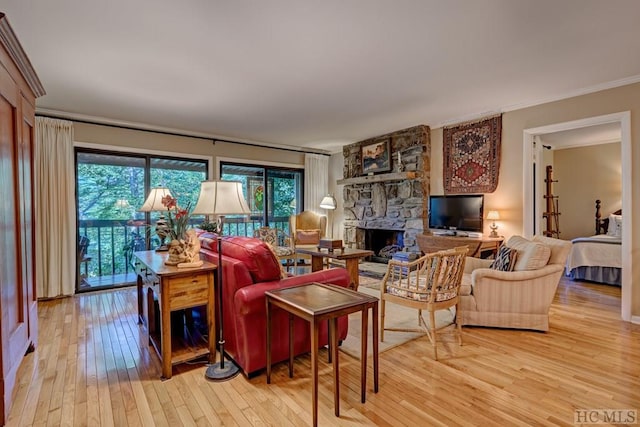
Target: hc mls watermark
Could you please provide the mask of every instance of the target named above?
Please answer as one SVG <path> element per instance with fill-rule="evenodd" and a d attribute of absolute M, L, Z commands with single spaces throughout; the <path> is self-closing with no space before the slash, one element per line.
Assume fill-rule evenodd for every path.
<path fill-rule="evenodd" d="M 636 409 L 578 409 L 574 411 L 574 424 L 638 424 L 638 415 Z"/>

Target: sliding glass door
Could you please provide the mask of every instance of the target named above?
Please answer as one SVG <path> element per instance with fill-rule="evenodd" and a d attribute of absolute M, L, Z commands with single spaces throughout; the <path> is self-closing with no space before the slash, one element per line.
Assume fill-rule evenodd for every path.
<path fill-rule="evenodd" d="M 289 233 L 289 216 L 302 209 L 303 170 L 250 165 L 231 163 L 221 163 L 221 179 L 226 180 L 239 181 L 243 183 L 243 188 L 251 213 L 248 222 L 239 220 L 234 223 L 233 217 L 226 219 L 229 229 L 224 231 L 229 234 L 252 236 L 255 229 L 261 226 L 268 226 L 281 229 L 287 234 Z"/>
<path fill-rule="evenodd" d="M 208 162 L 204 160 L 185 159 L 76 148 L 76 183 L 78 230 L 78 268 L 77 290 L 82 291 L 107 288 L 135 283 L 135 276 L 131 263 L 133 252 L 156 247 L 160 241 L 152 230 L 159 212 L 144 213 L 138 211 L 152 187 L 159 186 L 168 187 L 180 206 L 194 205 L 199 194 L 200 182 L 207 179 Z"/>

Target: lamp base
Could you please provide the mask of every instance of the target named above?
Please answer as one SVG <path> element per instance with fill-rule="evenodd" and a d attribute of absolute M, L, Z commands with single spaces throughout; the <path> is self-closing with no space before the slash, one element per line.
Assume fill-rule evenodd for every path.
<path fill-rule="evenodd" d="M 164 246 L 160 246 L 154 250 L 157 252 L 161 252 L 168 251 L 168 248 L 165 244 Z"/>
<path fill-rule="evenodd" d="M 230 360 L 226 360 L 224 364 L 224 369 L 220 367 L 222 363 L 218 362 L 208 365 L 205 374 L 205 378 L 209 380 L 218 382 L 230 380 L 239 374 L 240 370 L 238 366 Z"/>

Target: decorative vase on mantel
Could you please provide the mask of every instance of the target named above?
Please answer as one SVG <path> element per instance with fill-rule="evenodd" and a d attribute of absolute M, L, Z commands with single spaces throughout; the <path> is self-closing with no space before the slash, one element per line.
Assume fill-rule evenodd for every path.
<path fill-rule="evenodd" d="M 200 258 L 200 243 L 198 238 L 197 238 L 195 230 L 189 229 L 183 238 L 175 239 L 171 240 L 168 246 L 168 257 L 165 263 L 166 265 L 177 266 L 178 268 L 191 267 L 199 267 L 204 263 Z"/>

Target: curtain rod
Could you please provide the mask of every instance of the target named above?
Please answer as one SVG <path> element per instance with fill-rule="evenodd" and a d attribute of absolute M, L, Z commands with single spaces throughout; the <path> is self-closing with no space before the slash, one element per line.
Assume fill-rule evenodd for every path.
<path fill-rule="evenodd" d="M 102 123 L 97 121 L 93 121 L 85 119 L 71 118 L 60 115 L 36 112 L 36 116 L 50 118 L 63 119 L 86 124 L 96 125 L 131 130 L 150 132 L 160 134 L 185 137 L 210 141 L 215 145 L 216 142 L 221 142 L 233 144 L 237 144 L 255 147 L 294 152 L 306 154 L 306 153 L 330 156 L 330 154 L 320 152 L 289 148 L 264 145 L 256 143 L 229 140 L 221 138 L 219 138 L 191 135 L 175 131 L 152 129 L 148 129 L 131 125 L 127 125 L 110 123 Z"/>

